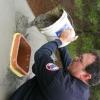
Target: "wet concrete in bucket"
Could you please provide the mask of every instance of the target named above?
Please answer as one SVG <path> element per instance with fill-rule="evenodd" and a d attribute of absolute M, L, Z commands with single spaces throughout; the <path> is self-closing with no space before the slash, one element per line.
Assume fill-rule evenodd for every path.
<path fill-rule="evenodd" d="M 56 22 L 61 16 L 62 14 L 62 9 L 60 9 L 56 8 L 44 14 L 42 14 L 38 16 L 35 18 L 33 23 L 36 27 L 40 29 L 40 28 L 44 28 L 49 26 Z"/>

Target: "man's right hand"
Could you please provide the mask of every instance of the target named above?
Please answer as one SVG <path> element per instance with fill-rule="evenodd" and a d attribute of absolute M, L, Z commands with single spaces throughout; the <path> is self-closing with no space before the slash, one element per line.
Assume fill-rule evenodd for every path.
<path fill-rule="evenodd" d="M 76 34 L 75 33 L 73 29 L 67 29 L 63 31 L 59 39 L 62 41 L 62 44 L 69 43 L 70 43 L 74 41 L 79 37 L 74 35 Z"/>

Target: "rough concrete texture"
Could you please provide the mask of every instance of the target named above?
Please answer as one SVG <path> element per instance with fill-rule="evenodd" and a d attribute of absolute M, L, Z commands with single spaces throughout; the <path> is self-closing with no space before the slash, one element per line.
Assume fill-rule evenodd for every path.
<path fill-rule="evenodd" d="M 6 100 L 17 88 L 30 78 L 29 75 L 22 78 L 20 78 L 15 75 L 11 72 L 9 68 L 10 64 L 9 65 L 10 56 L 7 56 L 10 55 L 10 49 L 8 53 L 6 50 L 7 54 L 7 55 L 5 55 L 8 60 L 8 63 L 5 63 L 6 66 L 5 67 L 1 66 L 3 67 L 0 66 L 0 90 L 3 90 L 1 91 L 0 92 L 0 100 Z M 26 33 L 27 28 L 25 26 L 27 23 L 27 17 L 26 17 L 23 15 L 19 13 L 18 13 L 14 14 L 18 16 L 16 17 L 15 18 L 16 22 L 14 23 L 16 27 L 15 30 L 14 29 L 12 36 L 14 34 L 14 30 L 16 32 Z M 6 41 L 10 40 L 10 44 L 9 45 L 9 49 L 11 46 L 11 41 L 9 37 L 5 35 L 4 39 L 5 38 L 6 38 L 5 42 L 8 43 L 9 43 L 9 42 Z M 8 48 L 5 44 L 5 48 L 3 49 Z M 7 31 L 10 33 L 8 29 Z M 3 62 L 6 60 L 1 61 Z M 11 21 L 10 23 L 12 24 Z M 25 35 L 24 33 L 23 35 Z M 19 17 L 18 15 L 19 14 Z M 13 28 L 12 29 L 13 31 Z"/>
<path fill-rule="evenodd" d="M 32 54 L 30 64 L 30 71 L 28 77 L 29 78 L 35 75 L 31 73 L 31 68 L 34 62 L 34 54 L 35 52 L 39 47 L 45 43 L 46 43 L 46 37 L 45 39 L 44 35 L 41 34 L 35 26 L 31 26 L 30 28 L 27 28 L 28 24 L 28 17 L 24 15 L 20 12 L 16 12 L 16 32 L 18 32 L 24 35 L 25 37 L 28 41 L 32 49 Z"/>
<path fill-rule="evenodd" d="M 25 37 L 26 33 L 28 22 L 28 17 L 24 15 L 20 12 L 16 12 L 15 18 L 16 22 L 16 32 L 22 33 Z"/>
<path fill-rule="evenodd" d="M 1 45 L 0 52 L 0 100 L 5 100 L 7 96 L 8 96 L 10 92 L 13 92 L 16 87 L 16 78 L 11 76 L 13 76 L 13 75 L 9 70 L 9 59 L 10 51 L 12 36 L 15 30 L 15 11 L 13 3 L 14 5 L 14 1 L 12 0 L 0 0 L 0 47 Z"/>
<path fill-rule="evenodd" d="M 30 63 L 30 69 L 28 75 L 24 77 L 20 78 L 16 77 L 15 75 L 11 73 L 12 72 L 8 70 L 9 72 L 8 71 L 6 76 L 5 77 L 5 81 L 6 79 L 8 80 L 7 84 L 11 85 L 13 82 L 13 84 L 9 90 L 9 88 L 8 86 L 9 92 L 8 96 L 12 94 L 10 93 L 13 93 L 14 89 L 15 90 L 26 81 L 33 77 L 34 77 L 34 73 L 32 73 L 32 66 L 34 62 L 34 54 L 37 49 L 45 43 L 47 42 L 46 38 L 41 34 L 35 26 L 31 27 L 32 28 L 27 28 L 28 22 L 28 21 L 27 17 L 22 14 L 18 12 L 16 14 L 16 32 L 20 32 L 21 33 L 25 36 L 29 43 L 31 47 L 32 51 Z"/>
<path fill-rule="evenodd" d="M 62 14 L 62 8 L 59 6 L 58 6 L 53 9 L 43 14 L 38 15 L 40 16 L 35 17 L 34 21 L 33 21 L 29 24 L 30 26 L 33 25 L 37 26 L 39 29 L 42 28 L 43 28 L 47 27 L 51 25 L 59 19 Z"/>
<path fill-rule="evenodd" d="M 30 9 L 29 4 L 28 6 L 27 0 L 14 0 L 15 11 L 18 12 L 19 12 L 26 17 L 27 17 L 29 22 L 33 20 L 35 17 L 31 10 Z"/>
<path fill-rule="evenodd" d="M 9 96 L 10 95 L 22 84 L 27 80 L 35 75 L 31 72 L 31 67 L 34 62 L 34 61 L 33 57 L 36 50 L 42 45 L 46 42 L 46 41 L 45 37 L 40 34 L 38 30 L 34 27 L 32 27 L 28 29 L 26 29 L 27 19 L 29 23 L 29 21 L 34 20 L 33 13 L 32 15 L 31 11 L 28 6 L 26 0 L 6 0 L 0 0 L 0 14 L 1 12 L 0 20 L 1 24 L 0 25 L 0 46 L 2 46 L 2 48 L 0 50 L 0 82 L 0 100 L 6 100 Z M 25 36 L 27 36 L 27 38 L 32 48 L 32 54 L 30 64 L 30 71 L 28 76 L 21 78 L 18 77 L 10 71 L 9 66 L 10 66 L 9 62 L 10 58 L 10 50 L 12 39 L 12 35 L 13 37 L 14 32 L 20 32 L 24 33 Z M 17 13 L 17 15 L 19 16 L 15 17 Z M 28 33 L 29 33 L 29 35 L 25 35 Z M 16 21 L 16 23 L 14 22 Z M 16 17 L 16 20 L 15 19 Z"/>
<path fill-rule="evenodd" d="M 32 26 L 34 27 L 29 28 L 26 33 L 28 34 L 27 37 L 27 41 L 28 39 L 30 46 L 31 44 L 32 53 L 31 57 L 30 66 L 29 77 L 27 78 L 31 78 L 33 75 L 34 77 L 34 75 L 31 70 L 33 68 L 31 68 L 34 62 L 34 54 L 38 48 L 39 49 L 43 44 L 45 44 L 47 41 L 44 35 L 41 34 L 36 27 Z"/>

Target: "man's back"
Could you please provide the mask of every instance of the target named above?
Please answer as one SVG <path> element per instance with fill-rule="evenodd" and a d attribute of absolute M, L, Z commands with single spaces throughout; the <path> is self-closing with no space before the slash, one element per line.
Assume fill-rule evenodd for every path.
<path fill-rule="evenodd" d="M 16 92 L 10 97 L 10 100 L 46 100 L 44 96 L 42 94 L 37 81 L 36 77 L 33 78 L 29 80 L 20 87 L 16 90 L 18 91 L 14 91 Z"/>
<path fill-rule="evenodd" d="M 88 99 L 88 98 L 86 99 L 85 96 L 86 98 L 89 93 L 88 87 L 86 87 L 86 85 L 82 82 L 81 81 L 74 78 L 72 78 L 74 77 L 69 75 L 71 74 L 66 75 L 64 79 L 62 81 L 62 77 L 59 77 L 59 73 L 48 87 L 41 86 L 43 85 L 40 83 L 38 83 L 38 80 L 36 76 L 33 78 L 29 80 L 24 84 L 13 94 L 12 99 L 9 100 L 89 100 Z"/>

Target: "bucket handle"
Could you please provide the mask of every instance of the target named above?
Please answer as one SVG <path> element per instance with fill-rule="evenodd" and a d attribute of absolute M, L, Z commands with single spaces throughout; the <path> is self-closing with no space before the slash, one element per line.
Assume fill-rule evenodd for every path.
<path fill-rule="evenodd" d="M 67 13 L 69 17 L 69 19 L 73 28 L 75 27 L 73 21 L 73 20 L 70 14 L 67 12 Z"/>

